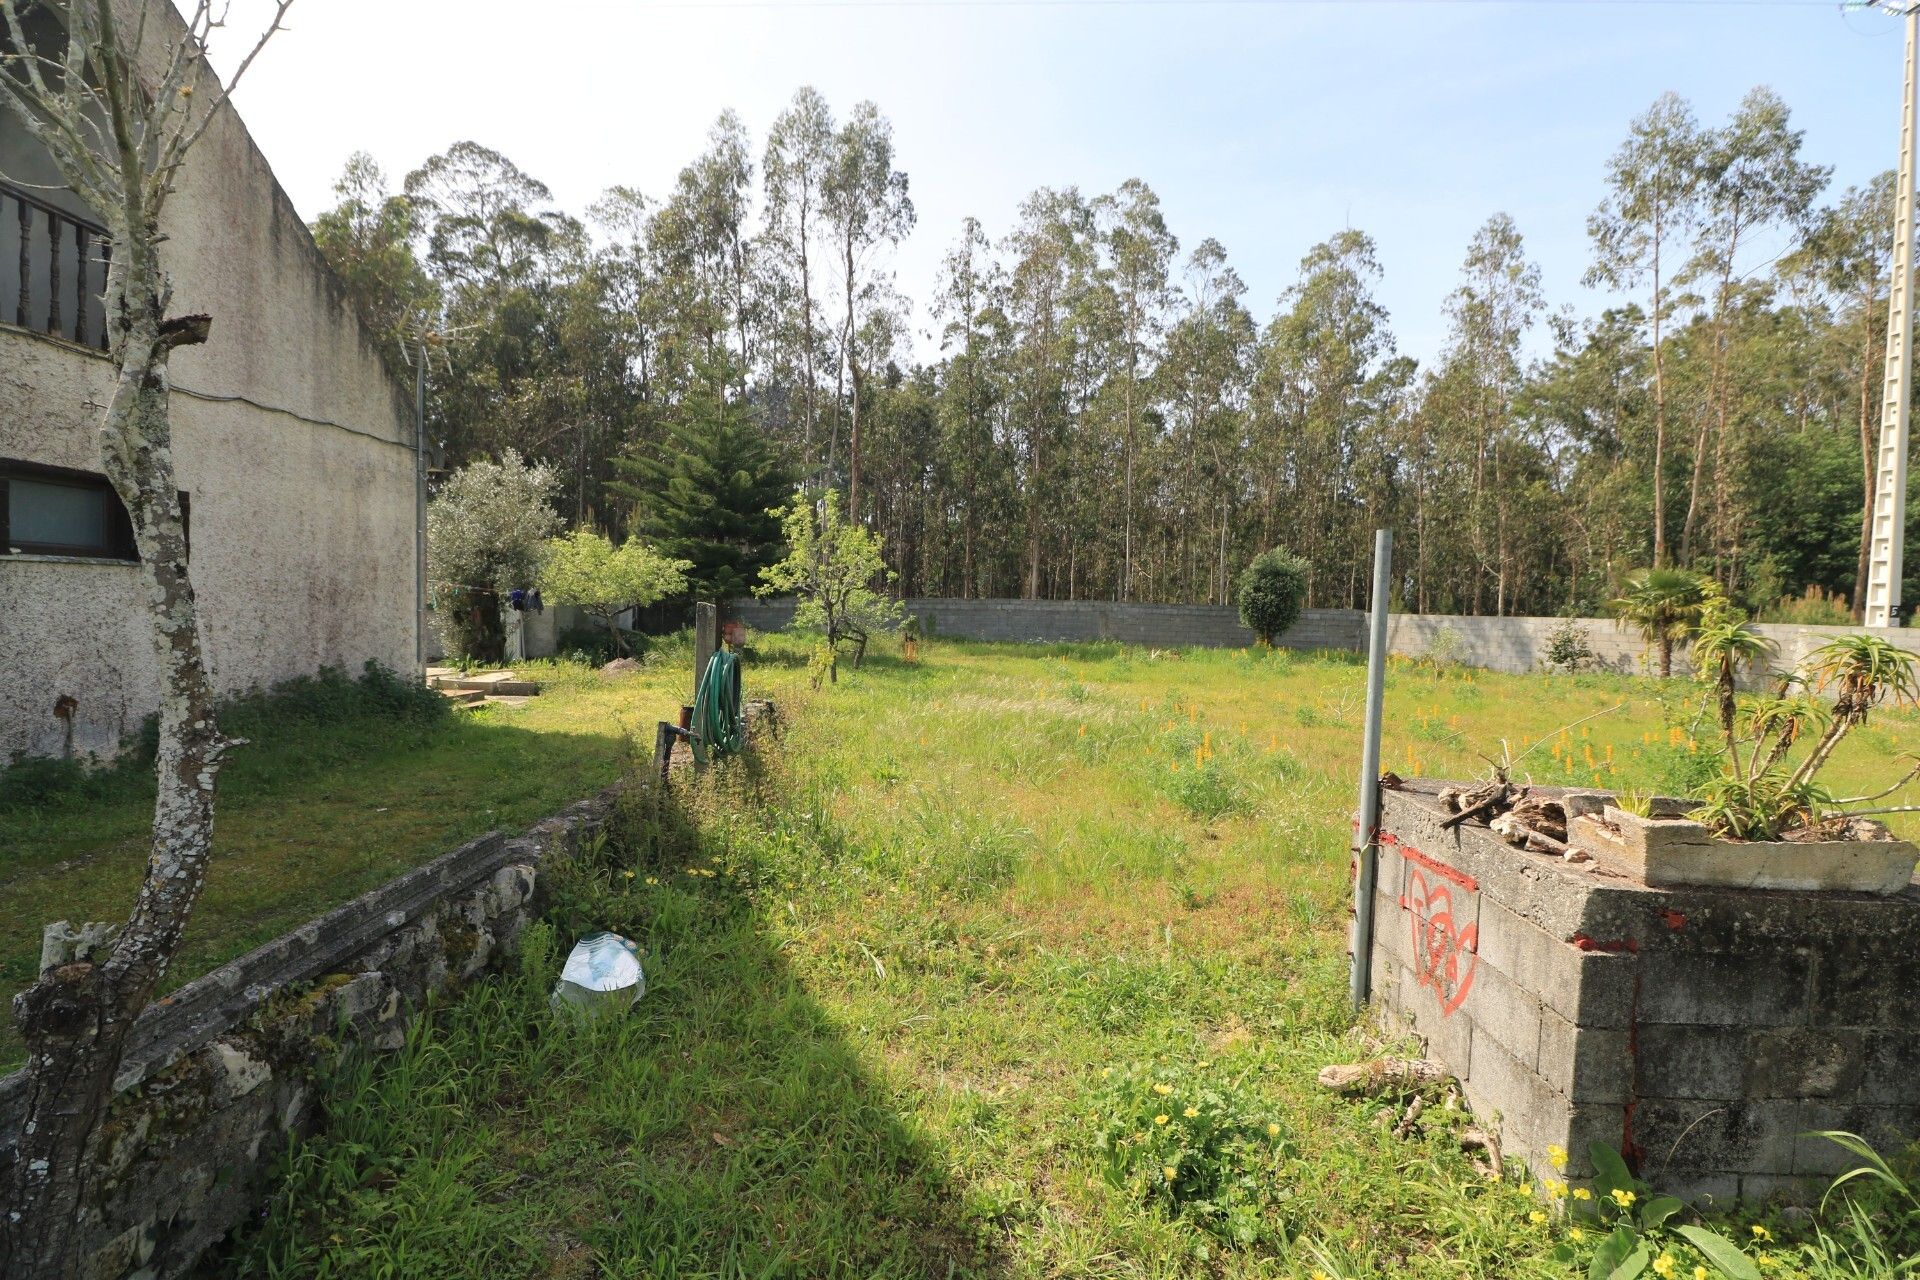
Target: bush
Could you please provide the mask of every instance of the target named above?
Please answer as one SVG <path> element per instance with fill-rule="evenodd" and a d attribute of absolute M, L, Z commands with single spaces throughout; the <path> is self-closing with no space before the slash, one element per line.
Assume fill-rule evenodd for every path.
<path fill-rule="evenodd" d="M 1852 626 L 1853 618 L 1850 603 L 1838 593 L 1826 593 L 1817 585 L 1809 585 L 1802 597 L 1786 596 L 1773 605 L 1760 610 L 1756 621 L 1767 623 L 1781 623 L 1803 625 Z"/>
<path fill-rule="evenodd" d="M 1298 621 L 1306 592 L 1307 562 L 1279 548 L 1273 548 L 1255 557 L 1239 577 L 1237 596 L 1240 619 L 1263 644 L 1270 645 Z"/>
<path fill-rule="evenodd" d="M 1587 629 L 1574 619 L 1562 620 L 1547 636 L 1543 661 L 1548 670 L 1571 674 L 1584 670 L 1593 664 L 1595 657 Z"/>

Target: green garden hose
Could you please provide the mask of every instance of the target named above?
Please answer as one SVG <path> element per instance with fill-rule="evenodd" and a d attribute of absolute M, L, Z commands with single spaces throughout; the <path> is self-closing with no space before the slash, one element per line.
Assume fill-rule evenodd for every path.
<path fill-rule="evenodd" d="M 741 750 L 744 740 L 739 662 L 737 656 L 720 648 L 710 657 L 697 689 L 691 731 L 691 746 L 696 762 L 704 766 L 710 755 L 725 756 L 736 754 Z"/>

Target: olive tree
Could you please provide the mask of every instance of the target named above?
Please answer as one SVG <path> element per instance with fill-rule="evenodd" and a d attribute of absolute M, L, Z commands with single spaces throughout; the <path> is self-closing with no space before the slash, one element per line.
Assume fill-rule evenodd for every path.
<path fill-rule="evenodd" d="M 25 1111 L 0 1228 L 0 1275 L 72 1277 L 80 1266 L 74 1233 L 100 1173 L 100 1132 L 130 1032 L 174 960 L 208 872 L 217 778 L 225 755 L 238 743 L 220 732 L 195 598 L 172 450 L 169 360 L 174 349 L 209 341 L 213 317 L 171 315 L 172 285 L 162 259 L 164 215 L 189 152 L 228 108 L 230 94 L 280 25 L 292 0 L 279 0 L 263 33 L 224 82 L 205 61 L 209 40 L 223 25 L 225 7 L 203 0 L 174 4 L 107 0 L 0 0 L 0 123 L 22 130 L 52 158 L 66 184 L 95 211 L 107 230 L 104 316 L 112 379 L 100 410 L 98 441 L 102 469 L 130 516 L 159 662 L 157 786 L 144 875 L 132 912 L 121 927 L 49 925 L 37 982 L 14 998 L 13 1013 L 27 1048 Z M 53 20 L 29 27 L 28 12 Z"/>
<path fill-rule="evenodd" d="M 551 502 L 559 484 L 557 473 L 547 464 L 530 464 L 509 448 L 499 462 L 477 461 L 450 475 L 429 504 L 427 516 L 428 561 L 438 628 L 450 654 L 498 661 L 505 645 L 500 613 L 500 600 L 510 590 L 535 584 L 548 541 L 559 532 L 562 521 Z"/>

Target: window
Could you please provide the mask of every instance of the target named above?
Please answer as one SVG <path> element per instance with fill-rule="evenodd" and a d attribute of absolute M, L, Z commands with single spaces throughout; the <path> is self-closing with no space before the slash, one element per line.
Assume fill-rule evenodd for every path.
<path fill-rule="evenodd" d="M 127 560 L 137 559 L 130 522 L 121 501 L 105 479 L 85 472 L 0 461 L 0 554 L 40 554 Z"/>

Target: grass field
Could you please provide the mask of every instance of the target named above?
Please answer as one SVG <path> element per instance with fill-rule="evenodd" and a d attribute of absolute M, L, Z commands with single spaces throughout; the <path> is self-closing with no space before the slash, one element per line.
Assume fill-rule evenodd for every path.
<path fill-rule="evenodd" d="M 1392 1138 L 1371 1106 L 1326 1097 L 1312 1083 L 1319 1066 L 1368 1054 L 1345 1003 L 1344 914 L 1364 668 L 1344 656 L 932 644 L 913 665 L 888 649 L 823 693 L 807 694 L 798 644 L 772 637 L 747 674 L 754 693 L 779 698 L 788 730 L 771 760 L 730 770 L 688 799 L 690 822 L 630 815 L 615 838 L 560 875 L 551 927 L 538 928 L 520 971 L 435 1011 L 394 1059 L 356 1063 L 328 1085 L 330 1131 L 299 1151 L 265 1220 L 233 1245 L 230 1274 L 286 1276 L 1112 1276 L 1585 1277 L 1597 1232 L 1580 1238 L 1537 1194 L 1477 1177 L 1441 1123 L 1411 1141 Z M 1387 764 L 1405 773 L 1470 775 L 1507 740 L 1535 777 L 1672 791 L 1700 764 L 1689 744 L 1701 690 L 1622 677 L 1512 677 L 1398 664 L 1389 682 Z M 630 1017 L 580 1028 L 548 1014 L 545 991 L 574 934 L 606 926 L 644 946 L 651 990 Z M 531 744 L 523 759 L 575 794 L 606 775 L 620 718 L 650 722 L 675 696 L 667 684 L 602 687 L 563 677 L 547 705 L 595 766 L 565 771 Z M 1835 783 L 1868 782 L 1920 731 L 1911 713 L 1892 713 L 1847 744 Z M 1766 1218 L 1770 1274 L 1894 1275 L 1815 1267 L 1806 1228 Z M 532 722 L 504 720 L 465 727 L 473 744 Z M 1674 1245 L 1674 1275 L 1706 1262 Z"/>

